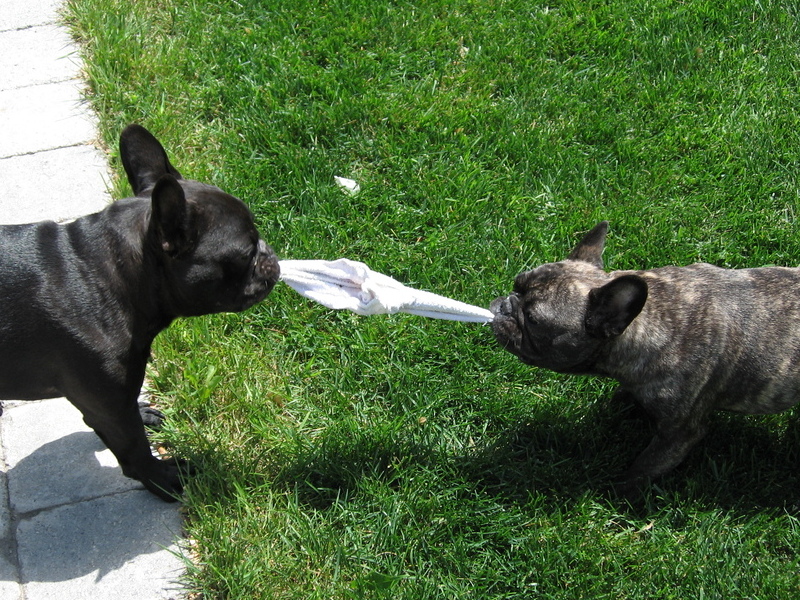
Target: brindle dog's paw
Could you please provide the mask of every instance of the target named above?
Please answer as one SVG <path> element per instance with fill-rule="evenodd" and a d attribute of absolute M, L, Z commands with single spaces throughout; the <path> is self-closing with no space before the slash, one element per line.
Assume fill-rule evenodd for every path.
<path fill-rule="evenodd" d="M 632 505 L 636 505 L 642 502 L 645 497 L 645 493 L 649 480 L 645 478 L 637 477 L 630 478 L 623 476 L 612 484 L 611 489 L 616 498 Z"/>

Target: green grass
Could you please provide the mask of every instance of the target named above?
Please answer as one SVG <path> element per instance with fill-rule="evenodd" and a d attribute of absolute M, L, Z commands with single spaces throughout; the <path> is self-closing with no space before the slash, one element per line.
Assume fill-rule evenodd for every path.
<path fill-rule="evenodd" d="M 426 2 L 274 0 L 69 0 L 67 18 L 83 47 L 92 103 L 100 114 L 104 139 L 112 149 L 124 124 L 139 121 L 160 137 L 184 175 L 218 184 L 251 205 L 265 238 L 287 259 L 352 257 L 409 284 L 483 306 L 510 288 L 514 275 L 529 266 L 563 258 L 581 234 L 603 218 L 612 222 L 606 257 L 609 268 L 641 268 L 704 261 L 731 267 L 800 263 L 796 217 L 800 195 L 800 11 L 794 2 L 616 0 L 612 1 L 432 0 Z M 712 432 L 677 471 L 659 481 L 636 511 L 616 502 L 606 488 L 646 444 L 651 429 L 627 408 L 610 402 L 612 381 L 561 376 L 526 367 L 497 348 L 487 327 L 400 315 L 365 318 L 326 310 L 282 287 L 248 313 L 181 321 L 158 339 L 150 379 L 170 415 L 166 441 L 202 468 L 187 490 L 188 534 L 197 544 L 189 584 L 206 598 L 400 599 L 657 598 L 792 598 L 800 594 L 799 411 L 771 417 L 714 416 Z M 363 191 L 347 197 L 333 184 L 333 175 L 356 178 Z"/>

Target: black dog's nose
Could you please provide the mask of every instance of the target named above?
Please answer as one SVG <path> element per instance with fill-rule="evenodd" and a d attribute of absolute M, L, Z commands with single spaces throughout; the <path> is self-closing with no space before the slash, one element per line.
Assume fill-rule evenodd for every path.
<path fill-rule="evenodd" d="M 258 259 L 256 268 L 262 279 L 273 285 L 277 282 L 280 276 L 280 266 L 277 256 L 271 247 L 261 238 L 258 244 Z"/>

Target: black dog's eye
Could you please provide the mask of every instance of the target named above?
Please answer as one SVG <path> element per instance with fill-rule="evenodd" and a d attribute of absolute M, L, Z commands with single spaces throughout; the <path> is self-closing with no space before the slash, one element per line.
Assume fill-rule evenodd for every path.
<path fill-rule="evenodd" d="M 243 263 L 248 264 L 252 263 L 256 258 L 258 254 L 258 239 L 255 239 L 249 247 L 242 249 L 241 254 L 241 259 Z"/>
<path fill-rule="evenodd" d="M 226 276 L 231 277 L 237 277 L 249 271 L 254 261 L 258 249 L 254 248 L 242 249 L 238 250 L 225 261 L 224 266 Z"/>

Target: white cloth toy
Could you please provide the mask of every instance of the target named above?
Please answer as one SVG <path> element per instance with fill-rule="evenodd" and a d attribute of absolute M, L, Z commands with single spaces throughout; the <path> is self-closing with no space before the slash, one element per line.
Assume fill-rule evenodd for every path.
<path fill-rule="evenodd" d="M 493 321 L 494 316 L 489 310 L 471 305 L 429 292 L 408 287 L 388 276 L 371 270 L 366 264 L 346 259 L 339 259 L 334 261 L 314 260 L 280 260 L 281 279 L 300 294 L 332 309 L 347 309 L 357 314 L 366 316 L 371 315 L 404 312 L 416 315 L 440 319 L 485 323 Z"/>

